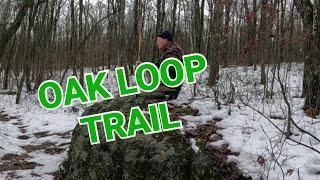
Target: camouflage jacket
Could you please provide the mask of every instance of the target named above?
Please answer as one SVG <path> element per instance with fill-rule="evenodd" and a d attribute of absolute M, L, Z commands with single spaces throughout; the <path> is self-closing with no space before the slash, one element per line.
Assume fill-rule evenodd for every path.
<path fill-rule="evenodd" d="M 159 63 L 157 63 L 158 68 L 160 65 L 165 59 L 170 58 L 176 58 L 180 60 L 182 63 L 183 50 L 177 44 L 173 42 L 168 47 L 164 49 L 161 56 L 160 55 Z M 172 79 L 175 79 L 176 75 L 176 72 L 174 67 L 169 67 L 169 74 Z M 180 85 L 179 87 L 175 88 L 176 90 L 180 91 L 181 87 Z"/>
<path fill-rule="evenodd" d="M 159 63 L 163 62 L 166 59 L 171 57 L 179 59 L 181 62 L 182 60 L 183 52 L 181 48 L 180 49 L 176 43 L 173 43 L 168 46 L 170 47 L 165 48 L 162 53 L 162 55 L 161 55 L 159 60 L 161 61 Z"/>

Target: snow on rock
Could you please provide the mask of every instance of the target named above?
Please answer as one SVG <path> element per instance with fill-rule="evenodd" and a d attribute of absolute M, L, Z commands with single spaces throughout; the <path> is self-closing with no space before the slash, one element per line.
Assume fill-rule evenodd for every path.
<path fill-rule="evenodd" d="M 190 141 L 192 149 L 196 152 L 194 153 L 198 153 L 199 152 L 199 148 L 196 144 L 196 139 L 192 138 L 191 137 Z"/>

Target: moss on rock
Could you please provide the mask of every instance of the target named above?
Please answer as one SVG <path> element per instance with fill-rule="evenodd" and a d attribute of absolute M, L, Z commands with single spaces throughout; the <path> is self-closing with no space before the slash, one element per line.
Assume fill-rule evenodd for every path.
<path fill-rule="evenodd" d="M 86 126 L 81 126 L 77 125 L 73 132 L 72 140 L 68 154 L 68 159 L 62 164 L 61 169 L 56 175 L 56 179 L 91 179 L 96 180 L 117 179 L 246 179 L 236 167 L 233 163 L 220 162 L 215 158 L 209 148 L 206 148 L 205 144 L 199 145 L 200 149 L 199 153 L 194 152 L 189 143 L 188 139 L 181 135 L 180 130 L 150 135 L 143 135 L 139 134 L 134 138 L 123 140 L 119 140 L 109 143 L 103 142 L 97 145 L 90 145 L 88 134 Z M 152 98 L 152 96 L 137 96 L 117 99 L 107 102 L 98 103 L 86 109 L 83 115 L 88 115 L 117 110 L 129 115 L 130 107 L 139 106 L 145 110 L 149 104 L 158 102 L 162 100 Z M 98 127 L 100 137 L 104 137 L 102 127 Z"/>

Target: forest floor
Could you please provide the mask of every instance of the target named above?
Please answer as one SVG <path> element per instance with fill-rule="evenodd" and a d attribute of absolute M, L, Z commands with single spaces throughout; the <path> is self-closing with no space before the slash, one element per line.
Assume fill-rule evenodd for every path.
<path fill-rule="evenodd" d="M 279 72 L 280 78 L 272 65 L 267 67 L 269 83 L 266 91 L 260 83 L 260 70 L 255 70 L 251 67 L 240 67 L 236 66 L 221 69 L 220 80 L 213 89 L 205 85 L 209 73 L 206 72 L 198 76 L 198 83 L 196 87 L 196 97 L 193 91 L 194 87 L 184 84 L 177 100 L 171 101 L 173 105 L 187 104 L 200 111 L 196 116 L 181 116 L 180 118 L 188 122 L 185 128 L 189 129 L 196 129 L 199 125 L 214 121 L 218 127 L 217 134 L 211 134 L 208 138 L 212 140 L 212 147 L 226 147 L 234 154 L 228 156 L 228 160 L 237 163 L 240 170 L 256 179 L 262 178 L 267 179 L 296 179 L 311 180 L 320 178 L 320 154 L 286 139 L 283 134 L 273 125 L 285 131 L 288 117 L 288 108 L 285 103 L 278 79 L 285 85 L 285 94 L 288 99 L 292 113 L 291 117 L 302 128 L 318 137 L 320 132 L 320 117 L 309 118 L 302 109 L 305 99 L 300 98 L 302 89 L 303 65 L 294 63 L 290 65 L 283 64 Z M 59 165 L 67 156 L 68 145 L 71 141 L 72 131 L 77 123 L 77 119 L 87 105 L 77 105 L 72 108 L 62 108 L 52 111 L 43 110 L 39 105 L 35 94 L 29 94 L 23 93 L 21 104 L 15 105 L 15 95 L 2 91 L 0 91 L 0 179 L 53 179 L 53 173 L 59 169 Z M 320 143 L 292 127 L 292 139 L 310 145 L 316 149 L 320 149 Z M 106 86 L 114 93 L 116 89 L 114 73 L 110 73 Z M 190 139 L 190 144 L 197 153 L 197 139 Z M 273 71 L 277 74 L 273 80 Z M 214 91 L 219 98 L 214 98 Z M 273 85 L 273 93 L 270 93 Z"/>

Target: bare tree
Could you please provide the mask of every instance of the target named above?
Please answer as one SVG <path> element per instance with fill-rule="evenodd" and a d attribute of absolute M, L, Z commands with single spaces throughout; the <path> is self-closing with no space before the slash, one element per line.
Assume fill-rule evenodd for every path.
<path fill-rule="evenodd" d="M 1 58 L 7 45 L 10 40 L 16 32 L 20 26 L 26 15 L 28 10 L 33 4 L 33 0 L 23 0 L 20 8 L 13 22 L 0 36 L 0 56 Z"/>
<path fill-rule="evenodd" d="M 304 31 L 307 38 L 305 42 L 305 49 L 304 47 L 305 55 L 305 63 L 304 78 L 303 93 L 306 99 L 305 105 L 305 109 L 308 110 L 309 114 L 314 117 L 318 114 L 320 114 L 320 88 L 319 90 L 320 84 L 320 59 L 319 61 L 320 53 L 320 1 L 314 1 L 313 5 L 310 0 L 303 1 L 301 0 L 294 0 L 295 4 L 299 12 L 303 19 Z"/>
<path fill-rule="evenodd" d="M 210 24 L 210 38 L 207 52 L 208 54 L 208 59 L 210 59 L 210 70 L 209 85 L 213 86 L 214 84 L 215 86 L 216 81 L 219 77 L 219 68 L 221 53 L 221 49 L 220 45 L 221 39 L 221 33 L 222 29 L 221 29 L 223 21 L 223 7 L 222 0 L 217 0 L 213 2 L 212 0 L 208 0 L 208 4 L 210 8 L 210 19 L 211 17 Z"/>

